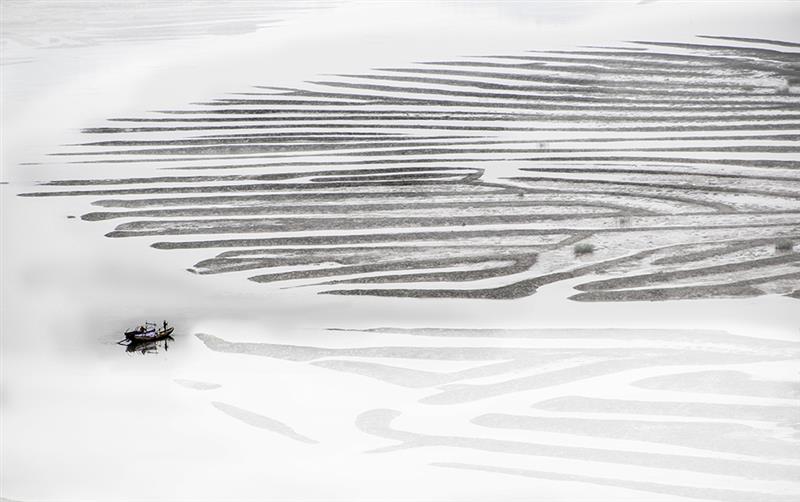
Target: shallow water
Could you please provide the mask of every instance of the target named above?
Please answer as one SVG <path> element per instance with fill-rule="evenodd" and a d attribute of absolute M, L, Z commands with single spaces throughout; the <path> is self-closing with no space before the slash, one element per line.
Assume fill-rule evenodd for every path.
<path fill-rule="evenodd" d="M 244 14 L 219 18 L 223 5 L 192 18 L 175 2 L 154 18 L 178 19 L 195 30 L 135 29 L 132 36 L 99 36 L 100 28 L 134 22 L 115 15 L 88 21 L 88 33 L 53 25 L 3 25 L 21 36 L 3 47 L 2 200 L 2 497 L 19 500 L 464 500 L 539 498 L 545 500 L 791 500 L 800 493 L 797 451 L 800 315 L 796 299 L 781 295 L 654 302 L 579 302 L 567 300 L 585 277 L 544 285 L 531 295 L 509 300 L 318 295 L 319 288 L 275 286 L 245 280 L 251 273 L 195 275 L 184 269 L 210 257 L 204 249 L 153 250 L 150 237 L 106 239 L 118 221 L 81 221 L 81 214 L 107 210 L 91 204 L 97 197 L 33 198 L 15 195 L 43 189 L 35 181 L 171 176 L 186 162 L 71 164 L 51 154 L 85 140 L 79 129 L 115 125 L 108 117 L 139 117 L 152 110 L 184 109 L 260 85 L 299 87 L 305 80 L 475 55 L 520 54 L 533 50 L 615 45 L 637 39 L 695 42 L 694 35 L 709 34 L 791 40 L 800 14 L 792 3 L 727 4 L 722 19 L 717 2 L 675 6 L 668 2 L 548 3 L 543 7 L 497 2 L 388 3 L 328 2 Z M 168 351 L 128 353 L 114 342 L 141 319 L 168 320 L 178 328 Z M 518 169 L 490 163 L 492 181 Z M 220 20 L 221 29 L 206 28 L 207 15 Z M 503 280 L 489 277 L 482 284 L 493 288 Z M 527 132 L 505 134 L 508 138 L 527 140 Z M 770 156 L 797 160 L 796 153 Z M 779 170 L 791 177 L 797 166 Z"/>

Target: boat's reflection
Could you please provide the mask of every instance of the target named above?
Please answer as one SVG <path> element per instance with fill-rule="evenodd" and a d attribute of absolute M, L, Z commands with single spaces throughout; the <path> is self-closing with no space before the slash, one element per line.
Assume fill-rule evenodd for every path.
<path fill-rule="evenodd" d="M 157 353 L 162 350 L 167 352 L 169 349 L 169 342 L 174 341 L 174 337 L 168 336 L 164 338 L 156 341 L 130 341 L 127 343 L 120 343 L 120 345 L 125 345 L 127 353 L 131 353 L 152 354 Z"/>

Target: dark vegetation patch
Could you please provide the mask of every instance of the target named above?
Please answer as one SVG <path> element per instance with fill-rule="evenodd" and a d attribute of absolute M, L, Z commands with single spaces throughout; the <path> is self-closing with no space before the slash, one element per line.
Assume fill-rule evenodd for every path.
<path fill-rule="evenodd" d="M 775 247 L 776 251 L 787 252 L 792 250 L 794 246 L 793 240 L 788 239 L 780 239 L 775 243 Z"/>

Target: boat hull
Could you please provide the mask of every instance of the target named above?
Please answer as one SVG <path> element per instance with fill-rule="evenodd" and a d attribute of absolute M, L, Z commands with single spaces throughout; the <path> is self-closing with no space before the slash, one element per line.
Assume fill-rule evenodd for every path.
<path fill-rule="evenodd" d="M 135 331 L 129 331 L 125 333 L 126 339 L 137 342 L 156 341 L 164 339 L 170 336 L 174 332 L 174 327 L 168 327 L 167 329 L 146 331 L 145 332 Z"/>

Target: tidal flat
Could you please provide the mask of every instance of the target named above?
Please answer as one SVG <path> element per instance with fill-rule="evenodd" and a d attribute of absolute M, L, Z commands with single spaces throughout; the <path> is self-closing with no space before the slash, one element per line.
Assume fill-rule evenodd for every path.
<path fill-rule="evenodd" d="M 8 2 L 3 4 L 2 89 L 2 281 L 0 498 L 17 501 L 114 500 L 507 500 L 790 501 L 800 496 L 800 303 L 800 117 L 798 9 L 793 3 L 705 2 L 383 2 L 313 1 L 260 3 L 233 1 L 87 7 L 86 2 Z M 174 340 L 139 351 L 115 345 L 127 328 L 165 319 L 175 326 Z"/>

